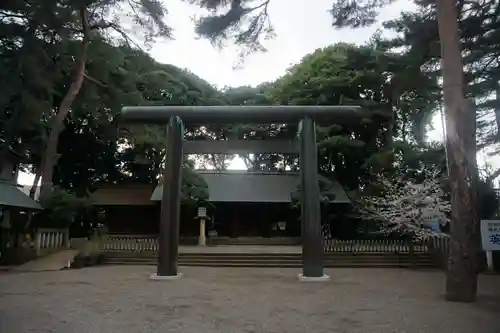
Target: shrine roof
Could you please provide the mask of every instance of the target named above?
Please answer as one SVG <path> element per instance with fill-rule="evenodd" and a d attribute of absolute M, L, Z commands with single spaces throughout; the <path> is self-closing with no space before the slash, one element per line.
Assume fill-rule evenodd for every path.
<path fill-rule="evenodd" d="M 211 170 L 196 170 L 204 179 L 208 185 L 209 197 L 209 202 L 242 202 L 275 203 L 290 203 L 292 200 L 292 194 L 298 187 L 300 180 L 300 174 L 295 172 L 263 172 L 241 171 L 226 171 L 218 172 Z M 332 203 L 351 203 L 342 187 L 336 180 L 329 180 L 324 177 L 320 176 L 320 180 L 329 183 L 329 191 L 333 198 Z M 162 197 L 162 185 L 158 185 L 155 189 L 151 197 L 151 201 L 160 201 Z"/>
<path fill-rule="evenodd" d="M 34 200 L 20 190 L 16 184 L 9 182 L 4 181 L 0 181 L 0 207 L 4 207 L 21 209 L 36 210 L 41 210 L 42 208 L 39 203 Z"/>

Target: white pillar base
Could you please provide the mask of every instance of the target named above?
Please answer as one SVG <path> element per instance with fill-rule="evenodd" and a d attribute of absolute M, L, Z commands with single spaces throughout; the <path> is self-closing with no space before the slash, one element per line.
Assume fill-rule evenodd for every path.
<path fill-rule="evenodd" d="M 151 280 L 164 281 L 173 280 L 177 280 L 183 277 L 183 274 L 181 273 L 176 274 L 178 275 L 166 276 L 161 276 L 156 274 L 158 273 L 153 273 L 155 274 L 151 274 L 149 278 Z"/>
<path fill-rule="evenodd" d="M 320 276 L 322 277 L 309 277 L 305 276 L 301 273 L 297 275 L 300 282 L 326 282 L 330 281 L 330 276 L 326 275 Z"/>
<path fill-rule="evenodd" d="M 204 237 L 199 237 L 198 242 L 198 246 L 206 246 L 206 238 Z"/>
<path fill-rule="evenodd" d="M 493 271 L 494 271 L 493 259 L 492 252 L 493 251 L 486 251 L 487 266 L 488 270 Z"/>

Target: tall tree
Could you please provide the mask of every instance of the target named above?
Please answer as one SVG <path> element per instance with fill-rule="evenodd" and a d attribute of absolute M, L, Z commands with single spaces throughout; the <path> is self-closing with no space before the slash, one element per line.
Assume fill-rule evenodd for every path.
<path fill-rule="evenodd" d="M 474 2 L 457 1 L 458 22 L 460 33 L 465 75 L 466 92 L 468 97 L 474 98 L 477 106 L 477 137 L 478 149 L 486 148 L 493 154 L 498 151 L 500 140 L 500 101 L 498 91 L 500 79 L 499 63 L 500 51 L 500 41 L 498 32 L 500 25 L 500 2 L 492 0 Z M 418 3 L 417 11 L 410 13 L 405 13 L 397 19 L 384 23 L 384 26 L 398 33 L 398 37 L 390 41 L 391 46 L 406 49 L 406 53 L 418 62 L 423 65 L 427 72 L 440 76 L 440 59 L 441 59 L 436 6 L 422 1 Z M 500 167 L 488 174 L 489 181 L 497 178 L 500 174 Z"/>
<path fill-rule="evenodd" d="M 446 288 L 448 301 L 474 301 L 477 293 L 477 264 L 479 223 L 476 209 L 477 199 L 477 176 L 476 153 L 476 127 L 475 110 L 467 101 L 464 95 L 465 89 L 460 37 L 457 20 L 456 0 L 437 0 L 438 23 L 442 57 L 443 87 L 443 93 L 446 115 L 448 158 L 450 173 L 452 212 L 451 234 L 452 238 L 450 253 Z"/>
<path fill-rule="evenodd" d="M 2 4 L 3 15 L 1 23 L 9 26 L 17 24 L 18 31 L 12 29 L 10 37 L 15 40 L 26 35 L 32 39 L 41 40 L 46 46 L 47 42 L 60 43 L 78 41 L 79 46 L 72 55 L 73 59 L 70 72 L 70 78 L 66 84 L 66 91 L 64 95 L 53 101 L 52 109 L 53 113 L 49 133 L 46 144 L 46 150 L 43 156 L 41 171 L 43 175 L 42 179 L 41 198 L 46 198 L 50 195 L 52 186 L 54 167 L 57 162 L 57 150 L 59 135 L 64 128 L 64 122 L 70 111 L 71 107 L 81 88 L 86 76 L 86 67 L 89 44 L 93 36 L 99 35 L 113 37 L 119 36 L 127 42 L 131 40 L 120 23 L 120 15 L 123 16 L 122 7 L 127 6 L 132 13 L 133 21 L 139 25 L 146 33 L 144 37 L 148 41 L 157 36 L 170 37 L 171 30 L 163 21 L 166 10 L 158 0 L 132 1 L 100 1 L 92 0 L 84 2 L 75 1 L 37 1 L 30 3 L 23 1 L 13 1 Z M 46 52 L 42 47 L 38 52 Z M 48 56 L 58 57 L 52 54 Z"/>

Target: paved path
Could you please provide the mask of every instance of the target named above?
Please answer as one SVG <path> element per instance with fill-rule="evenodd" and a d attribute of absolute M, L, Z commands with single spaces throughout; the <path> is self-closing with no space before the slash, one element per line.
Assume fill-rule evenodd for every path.
<path fill-rule="evenodd" d="M 78 254 L 79 250 L 62 250 L 36 260 L 31 261 L 24 264 L 16 267 L 12 269 L 12 271 L 23 272 L 55 271 L 58 271 L 69 266 L 68 263 L 70 263 L 74 257 Z"/>
<path fill-rule="evenodd" d="M 442 272 L 381 269 L 339 269 L 327 270 L 333 279 L 328 283 L 301 283 L 297 281 L 295 269 L 281 269 L 205 268 L 183 267 L 184 278 L 174 281 L 152 281 L 147 278 L 155 267 L 137 266 L 106 266 L 54 272 L 24 273 L 9 273 L 0 275 L 0 332 L 25 333 L 31 332 L 114 333 L 154 333 L 158 332 L 195 333 L 305 333 L 496 333 L 500 332 L 500 276 L 480 276 L 479 301 L 475 304 L 450 303 L 443 300 L 444 276 Z"/>

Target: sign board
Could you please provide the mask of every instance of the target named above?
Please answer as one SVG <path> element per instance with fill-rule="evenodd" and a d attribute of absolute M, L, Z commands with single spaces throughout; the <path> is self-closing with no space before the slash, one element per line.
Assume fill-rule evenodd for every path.
<path fill-rule="evenodd" d="M 500 251 L 500 220 L 481 220 L 481 235 L 483 250 L 486 251 Z"/>
<path fill-rule="evenodd" d="M 423 218 L 425 226 L 434 232 L 439 233 L 441 232 L 441 225 L 439 217 L 429 216 Z"/>

